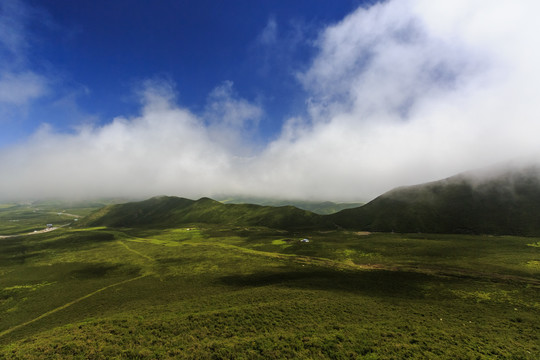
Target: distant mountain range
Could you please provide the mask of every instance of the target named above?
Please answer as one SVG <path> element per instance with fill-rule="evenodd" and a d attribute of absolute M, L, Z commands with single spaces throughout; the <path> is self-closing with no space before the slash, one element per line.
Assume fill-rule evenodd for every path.
<path fill-rule="evenodd" d="M 355 208 L 364 205 L 364 203 L 354 202 L 338 203 L 327 201 L 322 202 L 312 201 L 290 200 L 286 200 L 257 197 L 229 197 L 227 198 L 216 198 L 221 202 L 227 204 L 253 204 L 278 207 L 283 206 L 293 206 L 301 209 L 310 211 L 320 215 L 326 215 L 336 213 L 344 209 Z"/>
<path fill-rule="evenodd" d="M 505 166 L 460 174 L 440 181 L 394 189 L 378 197 L 365 205 L 340 211 L 329 215 L 322 215 L 292 206 L 267 206 L 248 204 L 225 204 L 205 197 L 196 201 L 175 197 L 156 197 L 145 201 L 107 206 L 87 216 L 80 224 L 87 226 L 133 227 L 174 227 L 182 224 L 203 223 L 236 226 L 262 226 L 287 230 L 340 228 L 369 231 L 398 232 L 499 234 L 540 236 L 540 166 Z"/>

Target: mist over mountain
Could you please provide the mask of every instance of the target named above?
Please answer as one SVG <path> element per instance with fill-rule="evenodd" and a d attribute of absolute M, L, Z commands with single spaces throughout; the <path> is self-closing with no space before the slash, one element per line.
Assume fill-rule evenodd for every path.
<path fill-rule="evenodd" d="M 328 215 L 322 215 L 292 206 L 266 206 L 250 204 L 226 204 L 207 198 L 192 200 L 176 197 L 161 196 L 142 201 L 107 206 L 91 214 L 79 223 L 84 226 L 134 227 L 168 228 L 186 224 L 200 223 L 239 226 L 261 226 L 286 230 L 309 229 L 333 229 L 340 228 L 380 232 L 422 233 L 456 233 L 540 236 L 540 165 L 506 165 L 463 173 L 438 181 L 412 186 L 400 187 L 383 194 L 367 204 Z"/>
<path fill-rule="evenodd" d="M 218 198 L 217 200 L 227 204 L 254 204 L 266 206 L 272 206 L 276 207 L 283 206 L 293 206 L 301 209 L 310 211 L 320 215 L 328 215 L 345 209 L 358 207 L 364 205 L 364 203 L 356 202 L 342 202 L 338 203 L 329 201 L 317 202 L 319 201 L 308 201 L 296 200 L 278 199 L 255 197 L 229 197 L 225 198 Z"/>
<path fill-rule="evenodd" d="M 364 206 L 358 208 L 345 210 L 330 216 L 336 224 L 346 228 L 353 228 L 372 231 L 421 232 L 444 233 L 472 233 L 495 234 L 540 235 L 540 166 L 536 165 L 505 164 L 480 170 L 467 172 L 442 180 L 414 186 L 396 188 L 378 197 Z"/>

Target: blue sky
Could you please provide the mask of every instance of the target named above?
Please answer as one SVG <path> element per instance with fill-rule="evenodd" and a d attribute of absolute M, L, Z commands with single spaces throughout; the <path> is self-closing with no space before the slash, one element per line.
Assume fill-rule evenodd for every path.
<path fill-rule="evenodd" d="M 532 0 L 512 2 L 504 0 L 435 2 L 431 0 L 341 1 L 304 0 L 292 1 L 120 1 L 4 0 L 0 4 L 0 200 L 61 197 L 88 198 L 99 196 L 147 197 L 160 194 L 190 197 L 236 195 L 338 201 L 366 201 L 394 187 L 435 180 L 468 170 L 519 158 L 540 159 L 540 106 L 537 100 L 540 85 L 540 50 L 537 45 L 539 2 Z"/>
<path fill-rule="evenodd" d="M 9 62 L 12 56 L 23 56 L 26 69 L 48 78 L 47 94 L 20 113 L 10 113 L 14 120 L 7 120 L 7 129 L 0 139 L 0 145 L 16 142 L 32 133 L 44 122 L 61 131 L 69 131 L 81 121 L 108 122 L 117 116 L 129 116 L 138 113 L 140 104 L 135 94 L 137 88 L 147 79 L 164 79 L 174 84 L 178 102 L 196 112 L 203 111 L 207 99 L 212 90 L 226 81 L 232 82 L 234 91 L 241 96 L 264 107 L 265 113 L 259 124 L 259 135 L 264 140 L 279 133 L 283 119 L 289 115 L 303 112 L 304 93 L 294 74 L 308 67 L 315 50 L 313 43 L 320 29 L 339 20 L 363 3 L 359 1 L 349 0 L 332 3 L 327 1 L 172 1 L 133 1 L 129 0 L 93 1 L 42 0 L 23 2 L 9 0 L 3 7 L 4 16 L 13 16 L 24 42 L 15 54 L 6 54 L 3 62 Z M 57 104 L 62 101 L 69 101 L 63 107 Z"/>

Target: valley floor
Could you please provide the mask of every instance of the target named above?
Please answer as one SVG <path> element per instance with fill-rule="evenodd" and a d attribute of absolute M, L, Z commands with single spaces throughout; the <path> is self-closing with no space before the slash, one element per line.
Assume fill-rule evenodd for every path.
<path fill-rule="evenodd" d="M 540 357 L 540 241 L 533 238 L 412 234 L 360 234 L 344 231 L 291 233 L 263 228 L 221 228 L 193 224 L 188 227 L 162 230 L 93 228 L 83 229 L 64 228 L 33 236 L 0 239 L 0 358 L 15 359 L 303 359 L 398 359 L 409 358 L 440 359 L 536 359 Z"/>

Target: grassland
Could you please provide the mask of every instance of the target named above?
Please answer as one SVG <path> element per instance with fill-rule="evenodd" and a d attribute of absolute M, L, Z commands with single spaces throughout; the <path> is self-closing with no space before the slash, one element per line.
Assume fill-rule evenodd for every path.
<path fill-rule="evenodd" d="M 524 236 L 540 236 L 540 168 L 535 166 L 519 171 L 502 171 L 493 167 L 493 175 L 489 177 L 480 174 L 458 175 L 442 180 L 418 185 L 396 188 L 376 198 L 364 206 L 345 210 L 327 217 L 337 224 L 348 229 L 358 229 L 382 232 L 412 232 L 509 235 Z"/>
<path fill-rule="evenodd" d="M 68 203 L 56 201 L 42 201 L 31 203 L 12 203 L 0 204 L 0 235 L 10 235 L 28 233 L 44 229 L 49 224 L 55 226 L 59 226 L 71 223 L 76 219 L 78 219 L 103 206 L 102 203 L 89 202 L 73 203 Z"/>
<path fill-rule="evenodd" d="M 422 358 L 427 359 L 536 359 L 540 357 L 540 250 L 538 238 L 414 234 L 362 233 L 343 231 L 290 232 L 262 227 L 232 227 L 193 223 L 179 228 L 71 228 L 67 226 L 47 233 L 0 239 L 0 358 L 13 359 L 228 359 L 349 359 L 353 358 L 380 359 Z"/>

